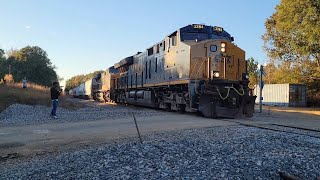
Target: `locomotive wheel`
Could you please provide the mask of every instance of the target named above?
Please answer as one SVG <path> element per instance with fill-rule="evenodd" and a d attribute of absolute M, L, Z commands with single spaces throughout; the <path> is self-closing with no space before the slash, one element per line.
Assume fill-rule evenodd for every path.
<path fill-rule="evenodd" d="M 166 103 L 167 106 L 166 107 L 165 111 L 169 112 L 173 111 L 171 109 L 171 104 L 170 103 Z"/>
<path fill-rule="evenodd" d="M 96 93 L 95 93 L 93 94 L 92 95 L 92 99 L 96 101 L 98 100 L 97 97 Z"/>
<path fill-rule="evenodd" d="M 203 95 L 200 96 L 199 105 L 199 110 L 204 117 L 215 118 L 217 118 L 216 107 L 216 103 L 215 103 L 213 98 L 212 96 L 203 94 Z"/>
<path fill-rule="evenodd" d="M 100 92 L 101 93 L 96 93 L 96 99 L 100 101 L 104 101 L 103 96 L 104 95 Z"/>
<path fill-rule="evenodd" d="M 180 104 L 179 107 L 179 111 L 178 112 L 182 114 L 184 114 L 186 112 L 185 109 L 186 105 Z"/>
<path fill-rule="evenodd" d="M 111 93 L 107 92 L 103 94 L 103 98 L 105 102 L 110 102 L 111 101 L 110 96 L 110 94 Z"/>

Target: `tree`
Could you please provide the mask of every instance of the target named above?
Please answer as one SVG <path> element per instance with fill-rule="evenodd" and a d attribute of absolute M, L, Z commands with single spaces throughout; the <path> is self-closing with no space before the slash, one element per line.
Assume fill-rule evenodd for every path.
<path fill-rule="evenodd" d="M 8 70 L 5 63 L 6 59 L 4 55 L 5 53 L 3 49 L 0 49 L 0 80 L 5 77 L 3 76 L 6 74 L 6 70 Z"/>
<path fill-rule="evenodd" d="M 278 59 L 290 61 L 298 60 L 302 60 L 302 57 L 307 57 L 315 61 L 317 66 L 320 67 L 320 0 L 282 0 L 280 4 L 276 8 L 276 12 L 269 18 L 267 20 L 265 24 L 266 28 L 266 33 L 262 36 L 265 43 L 264 47 L 267 51 L 269 56 L 274 59 Z"/>
<path fill-rule="evenodd" d="M 47 55 L 47 54 L 44 50 L 37 46 L 28 46 L 18 50 L 12 50 L 7 53 L 9 57 L 5 60 L 1 62 L 1 67 L 7 67 L 11 66 L 12 74 L 15 81 L 19 82 L 25 77 L 31 82 L 46 86 L 51 86 L 52 82 L 57 80 L 57 74 L 54 67 L 51 62 Z M 6 69 L 0 69 L 0 75 L 2 76 L 8 73 Z"/>
<path fill-rule="evenodd" d="M 0 49 L 0 59 L 2 59 L 3 58 L 5 53 L 3 49 Z"/>
<path fill-rule="evenodd" d="M 276 8 L 275 13 L 267 19 L 265 24 L 266 32 L 262 37 L 264 41 L 264 45 L 263 47 L 271 61 L 271 65 L 268 67 L 271 72 L 266 79 L 270 82 L 277 83 L 300 83 L 308 85 L 308 99 L 315 102 L 320 100 L 320 18 L 320 0 L 281 0 L 280 4 Z"/>
<path fill-rule="evenodd" d="M 255 85 L 258 84 L 258 62 L 252 57 L 250 57 L 247 61 L 248 69 L 250 84 L 249 82 L 249 87 L 252 89 L 254 89 Z"/>

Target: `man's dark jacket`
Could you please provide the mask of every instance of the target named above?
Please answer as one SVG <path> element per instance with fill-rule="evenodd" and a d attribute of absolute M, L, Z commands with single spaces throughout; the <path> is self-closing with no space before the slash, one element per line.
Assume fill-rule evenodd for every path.
<path fill-rule="evenodd" d="M 60 95 L 61 91 L 60 92 L 57 88 L 53 87 L 50 89 L 51 95 L 51 99 L 53 100 L 58 99 L 59 95 Z"/>

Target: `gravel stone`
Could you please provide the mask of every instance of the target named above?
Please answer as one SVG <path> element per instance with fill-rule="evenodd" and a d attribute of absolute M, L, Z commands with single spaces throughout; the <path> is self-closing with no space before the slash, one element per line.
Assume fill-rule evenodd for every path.
<path fill-rule="evenodd" d="M 59 107 L 57 111 L 58 119 L 53 119 L 50 117 L 51 107 L 42 106 L 38 105 L 35 106 L 18 104 L 13 104 L 0 114 L 0 126 L 18 126 L 39 124 L 50 123 L 74 122 L 85 121 L 90 121 L 107 119 L 110 120 L 122 118 L 132 117 L 132 113 L 134 113 L 136 117 L 143 117 L 158 116 L 164 113 L 153 109 L 144 108 L 140 107 L 122 106 L 113 105 L 107 106 L 87 107 L 76 110 L 69 110 Z"/>
<path fill-rule="evenodd" d="M 138 138 L 127 138 L 115 143 L 108 143 L 104 145 L 94 146 L 82 150 L 65 152 L 55 155 L 48 155 L 44 157 L 39 157 L 13 164 L 0 163 L 0 179 L 280 179 L 279 172 L 283 171 L 303 179 L 317 179 L 320 175 L 320 139 L 306 135 L 282 132 L 243 126 L 231 126 L 227 127 L 221 127 L 194 129 L 148 134 L 143 136 L 143 144 L 138 143 Z"/>

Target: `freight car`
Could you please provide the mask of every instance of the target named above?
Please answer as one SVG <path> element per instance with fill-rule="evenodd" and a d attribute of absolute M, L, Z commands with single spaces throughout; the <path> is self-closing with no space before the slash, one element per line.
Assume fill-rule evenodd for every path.
<path fill-rule="evenodd" d="M 73 89 L 69 90 L 68 94 L 69 96 L 73 96 L 73 90 L 71 90 Z"/>
<path fill-rule="evenodd" d="M 84 98 L 85 90 L 85 83 L 81 83 L 80 85 L 75 88 L 75 95 L 74 93 L 75 97 Z"/>
<path fill-rule="evenodd" d="M 128 57 L 113 65 L 119 72 L 118 77 L 114 77 L 109 81 L 114 81 L 114 86 L 111 87 L 113 100 L 119 103 L 125 103 L 177 111 L 198 112 L 207 117 L 235 117 L 239 115 L 245 115 L 249 117 L 253 116 L 255 96 L 249 96 L 247 67 L 245 56 L 245 51 L 233 44 L 234 38 L 221 27 L 198 24 L 192 24 L 181 28 L 165 37 L 164 39 L 144 51 Z"/>

